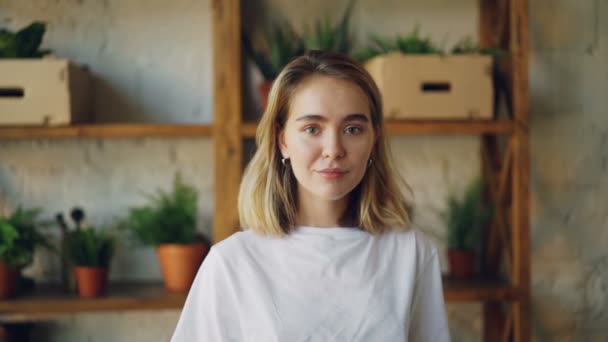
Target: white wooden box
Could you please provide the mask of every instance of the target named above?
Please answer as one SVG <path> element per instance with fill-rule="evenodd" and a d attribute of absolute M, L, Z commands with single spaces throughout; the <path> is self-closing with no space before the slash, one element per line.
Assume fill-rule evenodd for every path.
<path fill-rule="evenodd" d="M 385 119 L 491 119 L 493 115 L 492 57 L 474 54 L 468 55 L 450 55 L 446 56 L 432 55 L 407 55 L 399 53 L 394 53 L 376 57 L 366 63 L 365 67 L 377 83 L 383 98 Z"/>
<path fill-rule="evenodd" d="M 20 126 L 29 125 L 64 125 L 74 123 L 91 121 L 92 111 L 90 79 L 88 71 L 64 59 L 49 58 L 41 59 L 0 59 L 0 125 Z"/>

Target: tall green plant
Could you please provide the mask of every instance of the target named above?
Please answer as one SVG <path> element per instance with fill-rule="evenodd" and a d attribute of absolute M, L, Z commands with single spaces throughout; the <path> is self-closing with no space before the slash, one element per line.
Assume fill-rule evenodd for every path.
<path fill-rule="evenodd" d="M 88 227 L 69 232 L 68 242 L 69 250 L 71 259 L 76 266 L 99 267 L 108 267 L 114 252 L 115 246 L 115 239 L 108 233 L 104 231 L 97 231 L 92 227 Z"/>
<path fill-rule="evenodd" d="M 284 66 L 296 57 L 304 53 L 304 44 L 301 38 L 299 37 L 288 23 L 279 21 L 270 23 L 270 25 L 263 33 L 263 38 L 258 47 L 254 43 L 252 37 L 243 31 L 243 46 L 245 51 L 252 59 L 257 66 L 265 80 L 271 81 L 275 79 Z"/>
<path fill-rule="evenodd" d="M 469 185 L 466 190 L 463 197 L 460 199 L 453 195 L 450 195 L 447 202 L 447 209 L 442 215 L 448 230 L 448 247 L 451 249 L 468 250 L 473 250 L 479 245 L 484 228 L 489 224 L 492 216 L 491 206 L 484 201 L 483 194 L 484 184 L 483 180 L 479 179 Z"/>
<path fill-rule="evenodd" d="M 145 206 L 130 208 L 128 216 L 120 225 L 125 229 L 131 232 L 132 236 L 142 244 L 155 246 L 166 243 L 189 244 L 197 241 L 196 226 L 197 205 L 198 193 L 193 187 L 185 183 L 179 173 L 174 179 L 172 192 L 157 191 L 156 195 L 148 195 L 150 202 Z"/>
<path fill-rule="evenodd" d="M 504 53 L 501 49 L 496 49 L 480 48 L 479 45 L 474 43 L 471 37 L 465 37 L 456 43 L 453 47 L 451 51 L 452 54 L 477 54 L 490 55 L 496 57 L 504 57 Z"/>
<path fill-rule="evenodd" d="M 328 15 L 322 20 L 317 20 L 313 30 L 305 30 L 303 37 L 306 50 L 318 50 L 338 52 L 344 54 L 350 54 L 352 49 L 352 39 L 350 29 L 350 21 L 353 8 L 354 8 L 355 0 L 351 0 L 348 4 L 342 16 L 337 24 L 333 25 Z"/>
<path fill-rule="evenodd" d="M 41 209 L 23 209 L 19 207 L 9 217 L 0 216 L 0 259 L 8 265 L 12 267 L 24 267 L 28 265 L 32 262 L 35 248 L 40 246 L 54 250 L 47 237 L 40 232 L 40 225 L 36 222 Z"/>
<path fill-rule="evenodd" d="M 46 24 L 42 22 L 35 22 L 16 32 L 12 32 L 5 29 L 0 29 L 0 58 L 39 58 L 51 52 L 49 50 L 41 50 L 40 48 L 46 29 Z"/>
<path fill-rule="evenodd" d="M 355 59 L 361 62 L 364 62 L 374 57 L 394 52 L 400 52 L 406 54 L 443 54 L 443 51 L 438 47 L 427 37 L 420 37 L 419 28 L 417 25 L 411 32 L 406 35 L 397 35 L 394 39 L 384 38 L 377 35 L 370 35 L 371 44 L 367 47 L 357 51 L 354 55 Z"/>

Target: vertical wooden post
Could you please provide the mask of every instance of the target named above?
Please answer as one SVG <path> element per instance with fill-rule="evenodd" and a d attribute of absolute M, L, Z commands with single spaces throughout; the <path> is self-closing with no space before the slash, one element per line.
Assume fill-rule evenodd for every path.
<path fill-rule="evenodd" d="M 242 124 L 241 93 L 241 41 L 240 0 L 213 0 L 213 28 L 214 80 L 214 129 L 213 133 L 215 172 L 214 179 L 215 205 L 213 225 L 213 242 L 218 242 L 238 230 L 237 196 L 242 173 L 242 149 L 241 128 Z"/>
<path fill-rule="evenodd" d="M 527 0 L 510 0 L 509 29 L 510 37 L 509 44 L 512 67 L 512 105 L 515 123 L 515 130 L 513 138 L 513 164 L 514 170 L 512 182 L 512 229 L 513 271 L 512 277 L 513 285 L 518 288 L 520 295 L 518 301 L 513 305 L 514 341 L 518 342 L 529 341 L 531 337 L 530 320 L 530 251 L 529 206 L 529 144 L 528 140 L 529 128 L 529 95 L 528 72 L 528 16 L 529 6 Z"/>
<path fill-rule="evenodd" d="M 479 0 L 479 37 L 480 47 L 485 48 L 496 48 L 498 43 L 498 30 L 497 26 L 499 14 L 498 4 L 496 0 Z M 504 315 L 500 302 L 483 302 L 483 341 L 499 341 L 505 329 Z M 486 257 L 490 257 L 489 264 L 484 263 L 485 272 L 490 268 L 497 269 L 499 265 L 500 255 L 497 243 L 498 237 L 498 226 L 493 226 L 486 237 Z M 495 153 L 499 153 L 497 146 L 497 136 L 486 135 L 481 137 L 481 150 L 482 156 L 488 151 Z M 496 159 L 481 158 L 482 162 L 482 175 L 490 175 L 496 173 Z"/>

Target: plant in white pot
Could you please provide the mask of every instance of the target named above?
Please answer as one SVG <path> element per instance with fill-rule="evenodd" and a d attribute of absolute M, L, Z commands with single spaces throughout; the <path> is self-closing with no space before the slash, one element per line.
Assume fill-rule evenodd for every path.
<path fill-rule="evenodd" d="M 490 201 L 484 201 L 483 195 L 484 185 L 483 180 L 477 179 L 468 186 L 461 199 L 453 195 L 449 196 L 447 204 L 447 210 L 443 213 L 443 217 L 447 226 L 448 234 L 448 258 L 450 271 L 450 275 L 455 278 L 469 278 L 473 276 L 475 268 L 475 252 L 480 245 L 483 233 L 485 229 L 490 222 L 492 215 Z"/>
<path fill-rule="evenodd" d="M 198 195 L 195 189 L 184 182 L 181 176 L 177 174 L 174 179 L 172 192 L 166 192 L 159 189 L 156 194 L 149 196 L 149 203 L 145 206 L 131 208 L 127 217 L 120 226 L 130 232 L 133 238 L 141 244 L 156 247 L 166 288 L 171 291 L 178 292 L 184 292 L 188 291 L 199 267 L 210 248 L 210 244 L 206 238 L 197 232 L 197 205 Z"/>

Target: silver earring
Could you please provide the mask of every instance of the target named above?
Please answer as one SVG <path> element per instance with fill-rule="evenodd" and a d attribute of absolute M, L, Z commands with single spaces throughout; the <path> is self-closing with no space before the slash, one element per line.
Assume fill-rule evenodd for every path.
<path fill-rule="evenodd" d="M 283 158 L 282 157 L 281 162 L 285 168 L 286 167 L 288 166 L 287 163 L 288 158 Z"/>
<path fill-rule="evenodd" d="M 368 161 L 368 166 L 367 164 L 368 168 L 370 165 L 371 167 L 372 161 L 371 157 Z"/>

